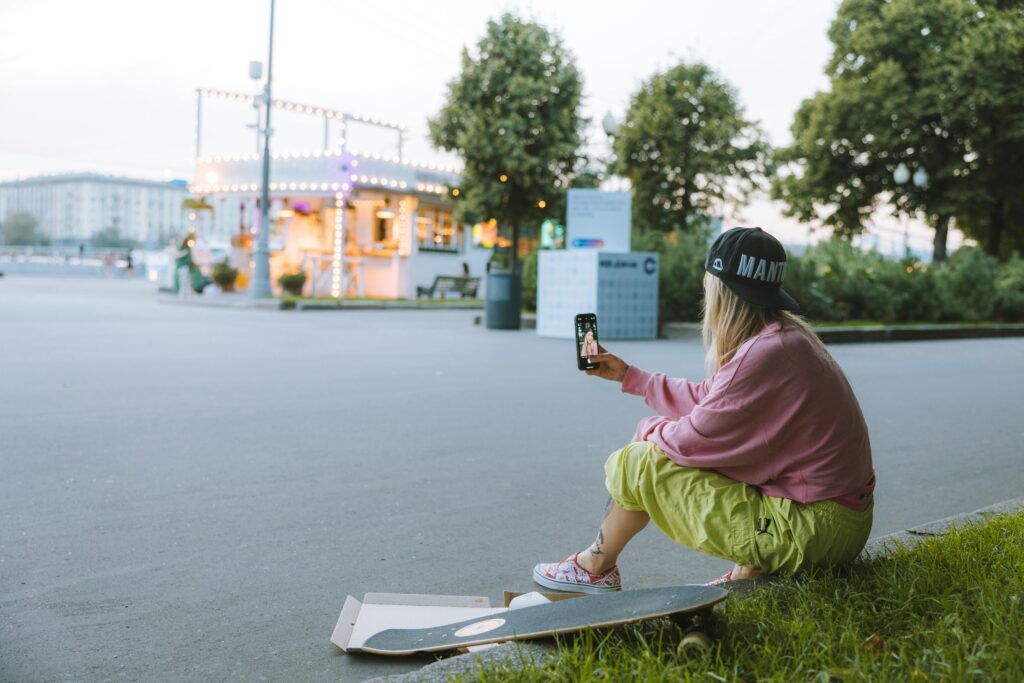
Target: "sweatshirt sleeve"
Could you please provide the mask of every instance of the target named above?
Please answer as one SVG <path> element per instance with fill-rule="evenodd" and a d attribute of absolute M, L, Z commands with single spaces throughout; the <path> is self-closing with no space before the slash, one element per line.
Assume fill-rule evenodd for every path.
<path fill-rule="evenodd" d="M 768 455 L 768 447 L 758 421 L 754 419 L 741 407 L 721 397 L 713 398 L 695 407 L 689 414 L 676 419 L 654 416 L 641 420 L 637 428 L 636 438 L 654 443 L 663 451 L 670 460 L 687 467 L 716 469 L 751 465 L 765 461 Z"/>
<path fill-rule="evenodd" d="M 689 414 L 708 395 L 710 379 L 697 383 L 682 379 L 669 378 L 661 372 L 649 373 L 631 365 L 622 381 L 622 392 L 642 396 L 648 406 L 658 414 L 669 418 L 676 419 Z"/>
<path fill-rule="evenodd" d="M 765 354 L 771 349 L 752 343 L 716 372 L 702 388 L 699 403 L 683 416 L 651 416 L 639 422 L 635 438 L 656 444 L 670 460 L 687 467 L 726 470 L 733 467 L 753 468 L 761 472 L 771 456 L 761 417 L 774 403 L 776 383 L 766 369 L 773 365 L 771 357 Z"/>

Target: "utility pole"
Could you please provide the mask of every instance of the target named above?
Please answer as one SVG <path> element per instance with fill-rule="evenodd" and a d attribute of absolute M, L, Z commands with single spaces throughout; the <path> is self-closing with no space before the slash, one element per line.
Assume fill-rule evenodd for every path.
<path fill-rule="evenodd" d="M 263 97 L 265 107 L 263 135 L 262 172 L 259 230 L 257 244 L 254 254 L 254 270 L 251 291 L 252 298 L 270 298 L 271 292 L 269 265 L 269 206 L 270 202 L 269 191 L 271 118 L 272 103 L 271 92 L 274 16 L 275 0 L 270 1 L 270 23 L 267 74 Z"/>

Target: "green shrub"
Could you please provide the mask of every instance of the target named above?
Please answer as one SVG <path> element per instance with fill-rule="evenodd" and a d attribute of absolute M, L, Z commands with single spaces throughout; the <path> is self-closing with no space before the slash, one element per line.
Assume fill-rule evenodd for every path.
<path fill-rule="evenodd" d="M 935 322 L 941 320 L 942 308 L 938 286 L 938 270 L 920 263 L 910 264 L 905 262 L 904 273 L 891 283 L 893 294 L 898 303 L 896 320 L 900 322 Z"/>
<path fill-rule="evenodd" d="M 964 247 L 956 251 L 939 270 L 937 281 L 941 319 L 947 321 L 979 321 L 991 319 L 995 308 L 996 294 L 996 281 L 999 274 L 997 259 L 986 254 L 979 248 Z"/>
<path fill-rule="evenodd" d="M 216 264 L 213 268 L 212 273 L 212 281 L 225 291 L 229 291 L 233 290 L 239 271 L 228 264 L 228 259 L 224 258 L 221 262 Z"/>
<path fill-rule="evenodd" d="M 1014 252 L 1009 260 L 1003 264 L 996 280 L 995 315 L 1000 319 L 1007 321 L 1024 321 L 1024 261 L 1018 253 Z"/>
<path fill-rule="evenodd" d="M 535 248 L 523 259 L 521 269 L 522 291 L 522 309 L 529 311 L 535 311 L 537 302 L 537 280 L 538 258 L 538 249 Z"/>
<path fill-rule="evenodd" d="M 891 321 L 896 319 L 898 306 L 892 295 L 891 283 L 898 277 L 898 272 L 904 268 L 899 262 L 889 261 L 876 252 L 863 252 L 844 240 L 833 239 L 814 246 L 804 255 L 816 264 L 817 285 L 825 299 L 831 302 L 831 310 L 826 320 L 848 320 L 871 319 Z"/>
<path fill-rule="evenodd" d="M 1024 258 L 1015 253 L 1004 265 L 974 246 L 961 248 L 939 267 L 930 266 L 910 258 L 892 260 L 874 251 L 862 251 L 844 240 L 832 239 L 809 247 L 802 255 L 789 254 L 784 287 L 801 305 L 803 315 L 814 322 L 837 322 L 856 320 L 887 322 L 973 322 L 989 320 L 1024 321 Z M 633 250 L 660 253 L 659 294 L 659 320 L 663 322 L 700 320 L 703 292 L 704 260 L 708 249 L 709 233 L 701 229 L 668 233 L 652 232 L 634 234 Z M 537 251 L 523 260 L 523 306 L 531 311 L 536 307 Z"/>
<path fill-rule="evenodd" d="M 647 232 L 634 235 L 631 246 L 634 251 L 656 252 L 660 255 L 659 276 L 659 321 L 663 323 L 677 321 L 695 321 L 700 319 L 703 296 L 704 263 L 708 248 L 709 233 L 701 228 L 688 231 L 677 230 L 670 233 Z"/>
<path fill-rule="evenodd" d="M 306 274 L 303 270 L 296 273 L 290 273 L 283 274 L 278 278 L 278 282 L 282 289 L 289 294 L 296 296 L 301 296 L 304 285 L 306 281 Z"/>

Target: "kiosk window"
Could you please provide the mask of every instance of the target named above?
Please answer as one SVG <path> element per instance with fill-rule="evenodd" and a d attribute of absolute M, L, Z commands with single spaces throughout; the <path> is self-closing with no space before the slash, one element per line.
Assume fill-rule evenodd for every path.
<path fill-rule="evenodd" d="M 451 212 L 432 207 L 421 207 L 416 218 L 416 231 L 418 244 L 422 248 L 449 251 L 458 251 L 458 226 L 453 220 Z"/>

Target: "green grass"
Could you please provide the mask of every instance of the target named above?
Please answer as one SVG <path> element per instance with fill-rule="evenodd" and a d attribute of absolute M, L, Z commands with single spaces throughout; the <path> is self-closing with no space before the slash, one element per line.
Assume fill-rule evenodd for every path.
<path fill-rule="evenodd" d="M 960 528 L 911 548 L 898 548 L 887 558 L 859 562 L 841 572 L 820 572 L 766 585 L 745 596 L 732 596 L 715 615 L 715 646 L 705 655 L 676 655 L 682 632 L 667 620 L 560 639 L 557 652 L 538 665 L 526 659 L 514 664 L 492 664 L 455 680 L 504 681 L 802 681 L 1024 681 L 1024 513 L 1016 513 Z"/>

